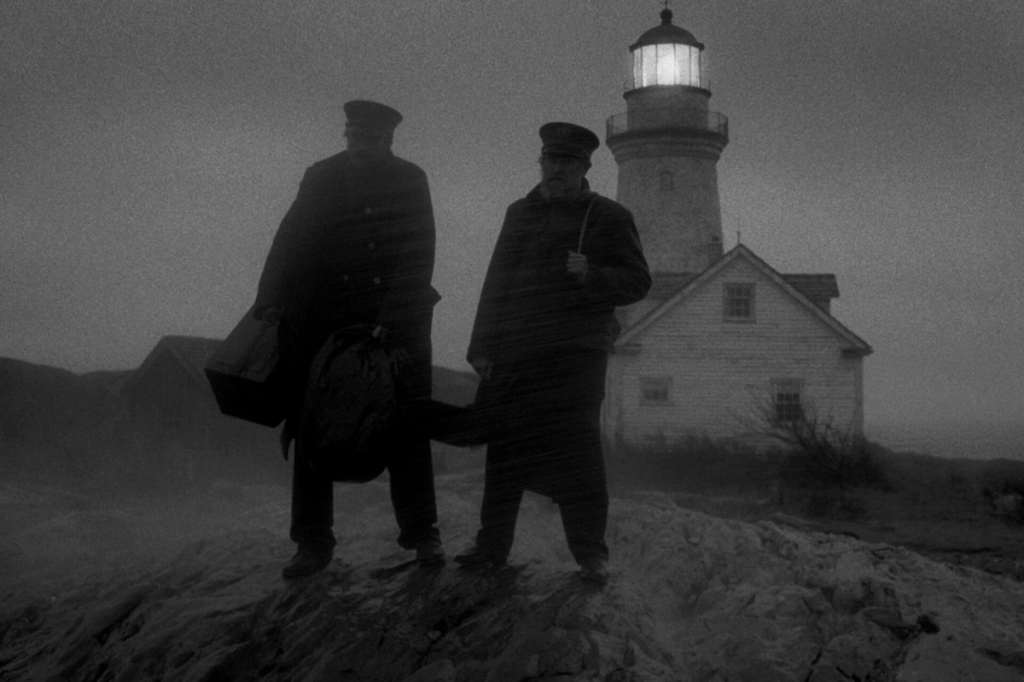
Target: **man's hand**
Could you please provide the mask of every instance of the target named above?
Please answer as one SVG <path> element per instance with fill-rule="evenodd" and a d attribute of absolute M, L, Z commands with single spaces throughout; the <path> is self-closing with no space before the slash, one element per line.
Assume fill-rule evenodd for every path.
<path fill-rule="evenodd" d="M 470 364 L 482 379 L 489 379 L 493 369 L 493 363 L 490 359 L 478 357 L 470 360 Z"/>
<path fill-rule="evenodd" d="M 589 269 L 587 256 L 574 251 L 569 251 L 566 265 L 568 273 L 576 278 L 578 282 L 583 282 L 587 275 Z"/>

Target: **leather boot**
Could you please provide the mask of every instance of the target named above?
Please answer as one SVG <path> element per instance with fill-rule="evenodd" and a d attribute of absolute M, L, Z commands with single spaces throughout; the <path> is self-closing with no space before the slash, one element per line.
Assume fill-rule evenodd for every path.
<path fill-rule="evenodd" d="M 310 576 L 326 568 L 330 563 L 333 557 L 333 546 L 324 544 L 300 543 L 297 552 L 282 569 L 282 576 L 286 579 L 295 579 Z"/>
<path fill-rule="evenodd" d="M 431 538 L 418 544 L 416 548 L 416 557 L 418 564 L 425 567 L 438 565 L 444 562 L 444 554 L 440 540 L 435 538 Z"/>
<path fill-rule="evenodd" d="M 592 558 L 584 560 L 580 564 L 579 576 L 586 583 L 599 587 L 606 585 L 609 579 L 609 573 L 606 561 L 600 558 Z"/>

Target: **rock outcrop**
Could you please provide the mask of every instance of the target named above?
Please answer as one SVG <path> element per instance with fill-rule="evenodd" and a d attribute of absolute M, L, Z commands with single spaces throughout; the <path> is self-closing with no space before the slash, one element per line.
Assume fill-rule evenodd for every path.
<path fill-rule="evenodd" d="M 278 529 L 250 527 L 194 542 L 168 563 L 123 565 L 119 576 L 5 610 L 1 627 L 0 678 L 16 680 L 322 680 L 419 682 L 618 681 L 721 681 L 777 682 L 1024 680 L 1024 583 L 934 561 L 901 548 L 795 529 L 773 523 L 726 520 L 679 508 L 662 494 L 614 501 L 608 539 L 613 553 L 611 582 L 601 590 L 579 581 L 564 546 L 556 509 L 532 497 L 524 506 L 513 556 L 518 565 L 493 574 L 466 573 L 450 563 L 436 570 L 384 568 L 402 559 L 390 549 L 393 535 L 384 486 L 369 487 L 377 498 L 362 500 L 363 517 L 338 518 L 343 538 L 332 567 L 318 576 L 287 585 L 278 574 L 290 548 Z M 441 492 L 442 525 L 452 551 L 472 535 L 477 499 L 450 490 Z"/>

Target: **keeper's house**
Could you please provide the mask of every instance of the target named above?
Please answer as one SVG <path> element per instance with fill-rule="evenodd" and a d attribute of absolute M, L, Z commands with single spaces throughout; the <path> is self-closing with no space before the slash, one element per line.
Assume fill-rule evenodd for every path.
<path fill-rule="evenodd" d="M 661 277 L 646 300 L 630 311 L 636 319 L 620 336 L 609 368 L 604 413 L 605 434 L 617 441 L 638 444 L 670 443 L 687 435 L 760 441 L 769 420 L 780 422 L 803 418 L 819 419 L 860 434 L 863 428 L 863 358 L 872 351 L 869 345 L 829 313 L 831 300 L 839 295 L 833 274 L 781 275 L 741 243 L 699 274 Z"/>

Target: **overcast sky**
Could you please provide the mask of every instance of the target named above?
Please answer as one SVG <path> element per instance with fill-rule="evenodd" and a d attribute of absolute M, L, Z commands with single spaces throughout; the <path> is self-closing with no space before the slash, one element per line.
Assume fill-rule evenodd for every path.
<path fill-rule="evenodd" d="M 605 118 L 622 111 L 630 43 L 657 23 L 662 2 L 606 0 L 439 0 L 339 1 L 5 0 L 0 6 L 0 355 L 82 371 L 135 367 L 163 334 L 225 335 L 251 302 L 266 250 L 307 165 L 342 148 L 343 102 L 357 97 L 387 101 L 406 115 L 396 134 L 395 152 L 422 166 L 430 178 L 439 231 L 435 285 L 444 297 L 435 312 L 435 361 L 461 369 L 478 290 L 505 206 L 537 181 L 538 126 L 548 120 L 574 120 L 604 135 Z M 1024 2 L 1017 0 L 927 1 L 717 0 L 671 3 L 676 21 L 704 43 L 711 74 L 712 108 L 729 116 L 731 139 L 718 166 L 726 249 L 741 240 L 780 272 L 833 272 L 841 290 L 832 312 L 876 349 L 866 360 L 867 423 L 956 418 L 1024 421 L 1024 58 Z M 594 190 L 614 197 L 616 168 L 610 152 L 602 146 L 590 175 Z"/>

